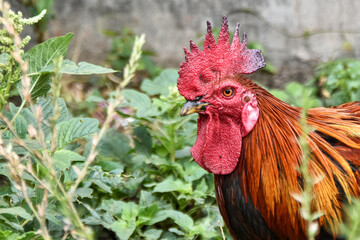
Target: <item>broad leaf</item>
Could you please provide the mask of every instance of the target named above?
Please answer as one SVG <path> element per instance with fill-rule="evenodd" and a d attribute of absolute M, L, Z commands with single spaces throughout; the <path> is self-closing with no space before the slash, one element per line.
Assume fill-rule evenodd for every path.
<path fill-rule="evenodd" d="M 85 62 L 81 62 L 77 64 L 67 59 L 65 59 L 62 64 L 59 71 L 60 73 L 76 75 L 81 75 L 100 74 L 104 74 L 117 72 L 115 70 L 111 69 Z M 52 64 L 42 69 L 41 72 L 54 72 L 54 64 Z"/>
<path fill-rule="evenodd" d="M 159 114 L 159 110 L 153 105 L 152 104 L 150 98 L 145 94 L 139 92 L 135 90 L 126 89 L 122 91 L 122 95 L 126 98 L 130 105 L 136 109 L 137 110 L 136 115 L 139 119 L 140 118 L 151 116 L 155 116 Z"/>
<path fill-rule="evenodd" d="M 136 226 L 136 225 L 135 219 L 128 221 L 121 219 L 119 219 L 119 220 L 110 225 L 110 230 L 114 231 L 119 239 L 122 240 L 128 240 L 131 236 L 135 230 Z"/>
<path fill-rule="evenodd" d="M 61 122 L 60 123 L 56 125 L 57 131 L 57 147 L 58 149 L 62 148 L 66 145 L 79 138 L 85 137 L 96 132 L 98 128 L 98 123 L 99 123 L 97 119 L 89 118 L 73 118 L 73 119 Z"/>
<path fill-rule="evenodd" d="M 23 139 L 26 137 L 27 131 L 27 122 L 25 118 L 24 118 L 21 113 L 20 116 L 19 114 L 15 120 L 15 129 L 16 133 L 19 138 Z M 15 115 L 18 110 L 18 106 L 17 108 L 13 103 L 10 103 L 9 105 L 11 113 L 14 115 Z"/>
<path fill-rule="evenodd" d="M 46 41 L 42 43 L 37 45 L 26 52 L 24 56 L 25 59 L 28 63 L 29 69 L 28 73 L 31 75 L 40 74 L 42 69 L 47 67 L 52 64 L 53 64 L 53 60 L 61 56 L 64 57 L 66 56 L 68 50 L 68 46 L 70 42 L 73 37 L 73 33 L 69 33 L 64 36 L 51 38 Z"/>
<path fill-rule="evenodd" d="M 190 231 L 194 224 L 192 218 L 185 214 L 181 212 L 174 210 L 160 210 L 162 211 L 158 211 L 154 217 L 149 221 L 145 224 L 148 225 L 153 225 L 156 223 L 161 222 L 168 218 L 171 218 L 177 225 L 181 227 L 186 231 Z"/>
<path fill-rule="evenodd" d="M 154 189 L 153 192 L 170 192 L 177 191 L 183 193 L 190 193 L 192 192 L 192 188 L 191 184 L 187 183 L 185 183 L 179 179 L 173 180 L 171 176 L 170 178 L 165 179 L 164 181 L 157 184 Z"/>
<path fill-rule="evenodd" d="M 63 149 L 62 150 L 56 151 L 53 156 L 54 162 L 54 167 L 55 167 L 60 170 L 64 170 L 70 167 L 72 162 L 75 161 L 84 161 L 85 159 L 86 158 L 80 155 L 75 152 Z"/>
<path fill-rule="evenodd" d="M 0 214 L 7 214 L 19 216 L 27 220 L 32 220 L 33 218 L 24 208 L 20 207 L 12 207 L 8 208 L 0 208 Z"/>
<path fill-rule="evenodd" d="M 61 57 L 65 57 L 67 53 L 68 46 L 73 36 L 72 32 L 67 34 L 66 36 L 52 38 L 34 47 L 25 53 L 24 58 L 29 64 L 29 68 L 28 72 L 32 79 L 31 96 L 34 98 L 46 95 L 50 89 L 51 74 L 47 73 L 42 73 L 41 70 L 47 67 L 53 63 L 54 59 Z M 21 84 L 21 82 L 18 83 Z"/>
<path fill-rule="evenodd" d="M 176 86 L 177 80 L 179 76 L 177 71 L 174 69 L 164 69 L 160 74 L 160 75 L 153 80 L 147 79 L 145 79 L 141 85 L 140 89 L 150 95 L 157 95 L 159 94 L 164 96 L 168 96 L 170 92 L 169 89 L 171 87 Z"/>
<path fill-rule="evenodd" d="M 18 144 L 13 142 L 13 140 L 9 139 L 3 139 L 4 145 L 5 146 L 12 144 L 12 150 L 19 155 L 22 155 L 28 153 L 28 149 L 31 151 L 39 150 L 43 148 L 42 147 L 37 140 L 28 139 L 24 139 L 22 140 L 23 142 L 27 147 L 27 149 L 26 149 L 22 146 Z M 50 146 L 49 142 L 48 144 L 45 145 L 49 148 Z"/>

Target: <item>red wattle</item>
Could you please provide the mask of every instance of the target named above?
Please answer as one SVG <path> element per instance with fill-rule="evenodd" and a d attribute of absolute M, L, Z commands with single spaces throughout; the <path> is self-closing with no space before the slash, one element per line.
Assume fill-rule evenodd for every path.
<path fill-rule="evenodd" d="M 198 164 L 206 170 L 212 173 L 225 175 L 231 173 L 237 165 L 240 156 L 242 140 L 241 131 L 241 124 L 235 122 L 230 118 L 213 114 L 209 115 L 199 114 L 198 125 L 197 139 L 194 145 L 191 149 L 192 156 Z"/>

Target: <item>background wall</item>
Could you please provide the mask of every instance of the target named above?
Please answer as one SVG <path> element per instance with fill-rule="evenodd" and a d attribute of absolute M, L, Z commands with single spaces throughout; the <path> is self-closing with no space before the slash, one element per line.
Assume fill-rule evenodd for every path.
<path fill-rule="evenodd" d="M 294 80 L 304 82 L 312 75 L 315 66 L 319 63 L 340 57 L 351 57 L 360 58 L 360 16 L 357 11 L 360 7 L 360 1 L 344 0 L 324 0 L 312 1 L 288 0 L 182 0 L 54 0 L 56 18 L 50 22 L 50 36 L 62 35 L 68 32 L 75 32 L 70 56 L 76 59 L 101 64 L 109 50 L 111 39 L 103 34 L 103 30 L 111 30 L 120 31 L 124 27 L 128 27 L 138 34 L 145 33 L 147 42 L 145 47 L 157 53 L 154 59 L 160 66 L 178 68 L 180 63 L 184 59 L 183 46 L 188 46 L 190 38 L 199 43 L 206 32 L 206 20 L 210 20 L 214 27 L 220 27 L 222 15 L 228 16 L 230 29 L 234 29 L 237 22 L 241 23 L 241 32 L 246 32 L 248 36 L 248 41 L 256 41 L 264 47 L 266 60 L 276 66 L 276 75 L 256 74 L 255 78 L 270 87 L 281 87 L 283 83 Z M 21 8 L 16 0 L 11 0 L 13 7 Z"/>

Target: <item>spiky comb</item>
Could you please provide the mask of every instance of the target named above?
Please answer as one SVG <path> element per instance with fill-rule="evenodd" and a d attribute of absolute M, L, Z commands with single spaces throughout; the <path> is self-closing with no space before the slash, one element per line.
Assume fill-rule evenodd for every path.
<path fill-rule="evenodd" d="M 231 44 L 229 42 L 228 20 L 224 15 L 221 29 L 219 35 L 218 43 L 217 44 L 212 33 L 212 28 L 210 22 L 207 22 L 207 33 L 205 38 L 203 51 L 199 50 L 198 46 L 190 39 L 190 53 L 184 46 L 185 58 L 186 61 L 181 64 L 179 72 L 178 87 L 180 94 L 189 100 L 194 100 L 197 96 L 201 96 L 205 94 L 210 82 L 216 80 L 220 80 L 223 76 L 238 74 L 250 74 L 263 67 L 265 67 L 265 62 L 260 50 L 258 49 L 248 49 L 247 46 L 245 32 L 243 35 L 242 41 L 239 40 L 239 23 L 236 27 Z"/>

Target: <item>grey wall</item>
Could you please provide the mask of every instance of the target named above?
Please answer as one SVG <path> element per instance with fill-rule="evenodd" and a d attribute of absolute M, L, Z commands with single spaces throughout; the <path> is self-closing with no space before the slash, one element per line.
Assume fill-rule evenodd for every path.
<path fill-rule="evenodd" d="M 50 23 L 50 35 L 60 35 L 70 32 L 75 32 L 75 37 L 72 43 L 72 49 L 80 49 L 71 53 L 75 59 L 84 60 L 96 63 L 102 63 L 112 41 L 101 32 L 107 29 L 120 31 L 124 26 L 129 27 L 136 33 L 146 33 L 146 47 L 156 52 L 155 61 L 162 66 L 178 68 L 179 64 L 184 59 L 183 46 L 188 46 L 189 38 L 199 42 L 203 39 L 198 34 L 204 35 L 206 31 L 206 20 L 210 20 L 215 27 L 221 25 L 221 19 L 223 15 L 228 16 L 230 29 L 234 29 L 237 21 L 241 23 L 241 32 L 246 32 L 248 36 L 248 41 L 256 41 L 265 47 L 267 61 L 272 63 L 277 68 L 277 72 L 274 76 L 263 74 L 259 74 L 254 77 L 269 86 L 281 86 L 284 82 L 293 80 L 306 81 L 313 73 L 313 69 L 318 63 L 340 57 L 352 57 L 359 58 L 360 54 L 360 1 L 346 0 L 322 0 L 312 1 L 290 0 L 179 0 L 55 0 L 56 18 Z"/>

